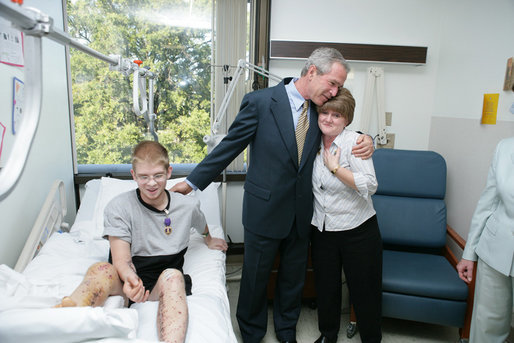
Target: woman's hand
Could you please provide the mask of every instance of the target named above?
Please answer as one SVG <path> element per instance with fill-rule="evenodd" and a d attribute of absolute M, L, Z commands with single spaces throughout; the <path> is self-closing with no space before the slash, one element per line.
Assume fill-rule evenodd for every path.
<path fill-rule="evenodd" d="M 457 264 L 456 268 L 458 272 L 460 278 L 467 283 L 469 283 L 472 281 L 474 265 L 474 262 L 469 260 L 463 259 L 462 258 L 458 264 Z"/>
<path fill-rule="evenodd" d="M 324 149 L 323 155 L 324 161 L 325 166 L 331 171 L 335 169 L 335 168 L 339 166 L 340 155 L 341 153 L 341 148 L 338 148 L 335 154 L 330 153 L 329 149 Z"/>

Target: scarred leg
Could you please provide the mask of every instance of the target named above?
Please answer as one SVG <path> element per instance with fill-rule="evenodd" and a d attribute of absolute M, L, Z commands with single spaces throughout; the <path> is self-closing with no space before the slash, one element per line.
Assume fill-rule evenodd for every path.
<path fill-rule="evenodd" d="M 61 303 L 55 306 L 56 307 L 91 306 L 102 306 L 109 295 L 122 295 L 122 285 L 114 266 L 106 262 L 99 262 L 90 266 L 82 282 L 81 283 L 70 296 L 64 297 Z"/>
<path fill-rule="evenodd" d="M 184 342 L 187 329 L 188 319 L 188 313 L 183 274 L 179 270 L 173 269 L 165 269 L 161 274 L 150 296 L 149 300 L 159 300 L 157 324 L 160 340 L 170 343 L 180 343 Z"/>

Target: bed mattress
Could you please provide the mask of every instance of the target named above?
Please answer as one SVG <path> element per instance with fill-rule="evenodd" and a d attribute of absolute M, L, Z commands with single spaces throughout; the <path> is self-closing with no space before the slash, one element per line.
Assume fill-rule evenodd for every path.
<path fill-rule="evenodd" d="M 158 342 L 156 322 L 158 302 L 137 303 L 128 308 L 123 307 L 123 297 L 111 296 L 103 307 L 61 308 L 52 308 L 62 297 L 70 294 L 82 280 L 83 276 L 90 265 L 98 261 L 107 261 L 109 247 L 108 242 L 100 237 L 103 218 L 99 213 L 111 197 L 135 186 L 129 180 L 91 180 L 87 185 L 76 220 L 69 233 L 53 233 L 34 259 L 29 263 L 23 272 L 19 273 L 4 265 L 0 265 L 0 342 L 23 342 L 27 341 L 48 342 L 127 342 Z M 197 230 L 191 229 L 190 244 L 185 256 L 184 272 L 192 276 L 193 282 L 192 295 L 187 297 L 189 318 L 186 342 L 237 342 L 232 327 L 225 278 L 225 253 L 208 249 Z M 212 235 L 216 237 L 225 237 L 219 221 L 219 212 L 217 184 L 213 184 L 203 192 L 193 195 L 199 197 Z"/>

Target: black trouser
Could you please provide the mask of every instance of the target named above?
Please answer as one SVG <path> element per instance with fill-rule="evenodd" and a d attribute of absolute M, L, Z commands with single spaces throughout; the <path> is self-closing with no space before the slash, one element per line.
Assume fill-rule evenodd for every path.
<path fill-rule="evenodd" d="M 261 342 L 266 333 L 268 306 L 266 292 L 269 278 L 277 253 L 280 253 L 280 263 L 278 271 L 274 300 L 274 324 L 277 337 L 280 341 L 296 341 L 296 325 L 301 311 L 301 300 L 307 264 L 309 237 L 299 237 L 294 226 L 289 235 L 283 239 L 276 239 L 260 236 L 246 230 L 244 239 L 245 243 L 243 269 L 236 315 L 244 343 Z"/>
<path fill-rule="evenodd" d="M 349 290 L 350 300 L 354 307 L 360 334 L 362 342 L 381 342 L 381 310 L 382 288 L 382 242 L 376 217 L 373 216 L 361 225 L 351 230 L 334 232 L 320 231 L 313 226 L 311 243 L 318 311 L 318 324 L 320 332 L 329 338 L 336 339 L 340 327 L 342 279 L 341 272 L 344 270 Z"/>

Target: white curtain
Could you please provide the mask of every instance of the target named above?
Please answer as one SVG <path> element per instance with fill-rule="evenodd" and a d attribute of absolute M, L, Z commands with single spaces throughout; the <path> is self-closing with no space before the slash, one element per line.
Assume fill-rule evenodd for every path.
<path fill-rule="evenodd" d="M 215 0 L 214 7 L 214 26 L 215 30 L 214 35 L 214 96 L 214 116 L 218 115 L 218 110 L 223 100 L 227 88 L 231 81 L 227 84 L 224 83 L 224 77 L 234 75 L 236 68 L 239 59 L 246 59 L 247 33 L 247 0 Z M 246 71 L 239 79 L 231 99 L 225 116 L 220 126 L 219 133 L 221 134 L 226 133 L 228 128 L 233 121 L 238 112 L 241 101 L 243 97 L 250 89 L 247 85 L 246 79 L 248 74 Z M 244 169 L 243 153 L 226 168 L 230 171 L 240 171 Z M 224 73 L 222 66 L 229 65 L 228 72 Z"/>

